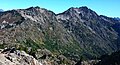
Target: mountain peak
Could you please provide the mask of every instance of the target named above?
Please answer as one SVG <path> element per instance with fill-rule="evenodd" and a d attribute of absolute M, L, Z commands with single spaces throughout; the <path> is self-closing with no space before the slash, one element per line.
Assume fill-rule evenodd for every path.
<path fill-rule="evenodd" d="M 34 7 L 30 7 L 25 10 L 36 9 L 40 9 L 40 7 L 38 6 Z"/>
<path fill-rule="evenodd" d="M 65 12 L 58 14 L 58 19 L 61 18 L 65 20 L 71 18 L 77 17 L 78 18 L 89 18 L 87 19 L 93 18 L 97 18 L 98 17 L 97 13 L 85 6 L 81 6 L 83 7 L 72 7 L 65 11 Z"/>
<path fill-rule="evenodd" d="M 42 13 L 45 12 L 50 12 L 55 14 L 55 13 L 51 11 L 44 8 L 41 8 L 38 6 L 34 7 L 30 7 L 26 9 L 23 10 L 28 10 L 34 12 L 35 13 L 39 11 Z"/>
<path fill-rule="evenodd" d="M 78 10 L 79 12 L 82 11 L 92 10 L 88 8 L 89 7 L 83 6 L 81 7 L 72 7 L 67 10 L 70 11 L 74 11 Z"/>
<path fill-rule="evenodd" d="M 66 12 L 60 13 L 60 14 L 64 14 L 75 13 L 79 14 L 82 13 L 87 14 L 91 13 L 95 14 L 97 13 L 85 6 L 81 6 L 83 7 L 72 7 L 65 11 Z M 59 15 L 59 14 L 58 14 L 58 15 Z"/>
<path fill-rule="evenodd" d="M 85 10 L 90 9 L 86 6 L 81 6 L 83 7 L 70 7 L 68 10 L 80 9 L 87 9 Z"/>
<path fill-rule="evenodd" d="M 86 6 L 81 6 L 83 7 L 79 7 L 79 9 L 90 9 Z"/>

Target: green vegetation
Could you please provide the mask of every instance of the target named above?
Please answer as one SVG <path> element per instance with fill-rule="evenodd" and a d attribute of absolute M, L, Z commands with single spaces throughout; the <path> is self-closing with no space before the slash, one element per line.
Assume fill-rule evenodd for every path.
<path fill-rule="evenodd" d="M 36 58 L 35 54 L 37 51 L 37 49 L 43 48 L 40 44 L 35 42 L 31 39 L 29 39 L 31 38 L 27 39 L 23 41 L 22 42 L 18 41 L 19 43 L 20 44 L 16 46 L 17 49 L 22 51 L 22 50 L 31 55 L 35 57 Z"/>
<path fill-rule="evenodd" d="M 5 47 L 5 45 L 4 44 L 0 44 L 0 49 L 4 49 Z"/>

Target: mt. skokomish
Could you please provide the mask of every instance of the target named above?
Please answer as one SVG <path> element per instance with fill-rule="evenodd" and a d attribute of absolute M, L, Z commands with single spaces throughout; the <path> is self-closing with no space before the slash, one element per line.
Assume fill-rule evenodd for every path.
<path fill-rule="evenodd" d="M 25 52 L 31 55 L 35 58 L 41 61 L 42 60 L 40 59 L 49 61 L 49 63 L 57 65 L 62 65 L 66 64 L 69 65 L 73 65 L 78 61 L 79 61 L 82 56 L 84 60 L 87 59 L 94 59 L 98 57 L 107 53 L 111 53 L 120 50 L 120 20 L 119 20 L 101 15 L 98 15 L 97 13 L 86 7 L 75 8 L 73 7 L 70 8 L 64 12 L 59 14 L 55 14 L 55 13 L 46 9 L 38 7 L 29 7 L 31 8 L 23 9 L 13 10 L 2 12 L 0 12 L 0 48 L 6 48 L 14 47 L 17 49 L 27 51 Z M 42 50 L 46 50 L 47 51 L 42 51 Z"/>

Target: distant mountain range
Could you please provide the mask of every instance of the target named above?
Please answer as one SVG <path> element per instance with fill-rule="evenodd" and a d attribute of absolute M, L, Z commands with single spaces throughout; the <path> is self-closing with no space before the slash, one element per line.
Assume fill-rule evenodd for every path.
<path fill-rule="evenodd" d="M 113 19 L 120 20 L 120 18 L 118 17 L 116 17 Z"/>
<path fill-rule="evenodd" d="M 3 12 L 5 10 L 1 9 L 0 8 L 0 12 Z"/>
<path fill-rule="evenodd" d="M 86 7 L 81 7 L 77 8 L 73 7 L 70 8 L 64 12 L 59 14 L 55 14 L 55 13 L 49 10 L 43 8 L 37 7 L 29 7 L 31 8 L 24 9 L 12 10 L 10 11 L 0 12 L 0 48 L 13 47 L 14 47 L 17 49 L 23 50 L 29 53 L 39 60 L 41 58 L 45 60 L 47 56 L 52 63 L 53 60 L 59 65 L 61 64 L 74 65 L 75 62 L 80 61 L 78 60 L 82 57 L 84 60 L 89 59 L 94 59 L 108 53 L 111 53 L 120 50 L 120 24 L 119 20 L 105 16 L 101 15 L 99 15 L 94 11 Z M 40 53 L 37 53 L 39 49 L 44 49 L 48 50 L 45 54 L 44 56 L 40 56 Z M 49 54 L 50 52 L 50 56 L 49 58 Z M 50 51 L 49 53 L 47 52 Z"/>

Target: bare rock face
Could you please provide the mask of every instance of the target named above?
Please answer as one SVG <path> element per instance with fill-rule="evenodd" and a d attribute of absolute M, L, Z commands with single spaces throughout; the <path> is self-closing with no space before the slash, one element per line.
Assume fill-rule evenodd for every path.
<path fill-rule="evenodd" d="M 43 64 L 39 62 L 32 56 L 23 51 L 16 50 L 10 49 L 5 49 L 1 51 L 0 54 L 0 65 L 43 65 Z M 12 51 L 14 52 L 9 52 Z"/>

